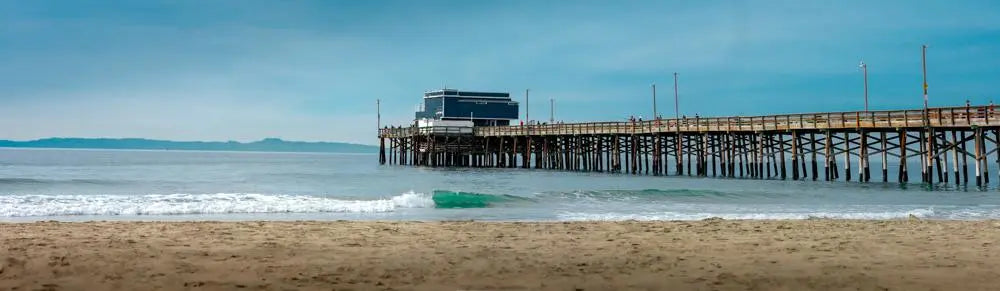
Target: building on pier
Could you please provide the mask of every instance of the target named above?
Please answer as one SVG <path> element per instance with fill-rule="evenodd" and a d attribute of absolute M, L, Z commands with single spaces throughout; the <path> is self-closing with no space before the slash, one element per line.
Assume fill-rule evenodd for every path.
<path fill-rule="evenodd" d="M 518 102 L 512 100 L 509 93 L 503 92 L 484 92 L 462 91 L 454 89 L 443 89 L 424 93 L 421 109 L 415 113 L 415 120 L 472 120 L 475 126 L 501 126 L 510 125 L 511 120 L 517 119 L 519 115 Z"/>

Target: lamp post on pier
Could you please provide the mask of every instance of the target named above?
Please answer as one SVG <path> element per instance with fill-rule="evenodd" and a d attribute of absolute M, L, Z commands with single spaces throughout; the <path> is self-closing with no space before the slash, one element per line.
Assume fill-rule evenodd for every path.
<path fill-rule="evenodd" d="M 554 124 L 554 98 L 550 98 L 550 124 Z"/>
<path fill-rule="evenodd" d="M 921 57 L 923 77 L 923 86 L 924 116 L 924 125 L 928 126 L 930 122 L 929 117 L 928 87 L 927 81 L 926 64 L 926 56 L 927 44 L 922 45 L 922 57 Z"/>
<path fill-rule="evenodd" d="M 654 83 L 651 85 L 652 89 L 653 109 L 653 118 L 654 120 L 658 118 L 657 108 L 656 89 L 656 84 Z"/>
<path fill-rule="evenodd" d="M 675 103 L 675 121 L 677 129 L 678 135 L 680 131 L 680 123 L 679 104 L 678 83 L 678 73 L 674 72 L 674 81 Z"/>
<path fill-rule="evenodd" d="M 675 118 L 679 119 L 680 118 L 679 111 L 679 107 L 678 86 L 678 73 L 674 72 L 674 81 L 675 101 Z"/>
<path fill-rule="evenodd" d="M 683 150 L 682 146 L 684 138 L 681 134 L 680 127 L 679 103 L 678 84 L 678 73 L 674 72 L 674 82 L 675 104 L 675 128 L 676 132 L 675 143 L 675 163 L 676 171 L 675 169 L 677 175 L 683 175 Z"/>
<path fill-rule="evenodd" d="M 868 83 L 867 66 L 862 59 L 859 66 L 863 72 L 864 78 L 864 108 L 865 112 L 869 112 L 868 91 Z"/>
<path fill-rule="evenodd" d="M 927 80 L 926 59 L 926 55 L 927 45 L 922 45 L 922 60 L 923 82 L 923 90 L 924 104 L 925 112 L 929 108 L 928 103 L 928 87 Z"/>
<path fill-rule="evenodd" d="M 380 117 L 380 99 L 376 99 L 377 123 L 377 130 L 379 133 L 378 138 L 379 136 L 379 144 L 380 148 L 379 155 L 379 161 L 380 165 L 384 165 L 386 162 L 385 143 L 385 139 L 383 135 L 381 126 Z"/>
<path fill-rule="evenodd" d="M 525 122 L 526 124 L 530 123 L 530 110 L 529 95 L 530 89 L 526 89 L 525 92 L 525 107 L 526 111 Z"/>

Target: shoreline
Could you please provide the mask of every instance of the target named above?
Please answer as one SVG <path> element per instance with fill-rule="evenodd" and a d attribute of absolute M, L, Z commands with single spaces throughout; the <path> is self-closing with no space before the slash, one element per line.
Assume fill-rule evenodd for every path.
<path fill-rule="evenodd" d="M 275 213 L 241 213 L 239 214 L 216 214 L 180 215 L 174 214 L 160 215 L 106 216 L 10 217 L 0 218 L 0 225 L 9 224 L 58 223 L 76 224 L 97 223 L 354 223 L 472 223 L 499 224 L 547 224 L 570 223 L 688 223 L 708 221 L 745 222 L 784 222 L 817 221 L 874 222 L 909 221 L 944 222 L 1000 222 L 1000 218 L 963 219 L 918 217 L 916 216 L 881 219 L 863 218 L 836 218 L 818 217 L 790 219 L 786 218 L 730 219 L 719 217 L 711 217 L 699 219 L 613 219 L 571 220 L 513 219 L 509 220 L 501 219 L 417 219 L 402 218 L 398 219 L 374 218 L 344 218 L 316 219 L 312 217 L 316 213 L 301 213 L 279 214 L 286 217 L 271 217 L 263 220 L 261 216 L 275 216 Z"/>
<path fill-rule="evenodd" d="M 0 223 L 0 290 L 13 289 L 87 290 L 176 289 L 330 290 L 337 289 L 454 290 L 458 289 L 505 290 L 657 290 L 661 289 L 732 290 L 899 290 L 989 290 L 1000 284 L 1000 220 L 958 221 L 932 220 L 732 220 L 711 219 L 698 221 L 539 222 L 401 221 L 199 221 L 195 222 L 121 221 Z"/>
<path fill-rule="evenodd" d="M 63 223 L 89 223 L 120 222 L 153 223 L 157 222 L 180 223 L 204 223 L 208 222 L 231 223 L 247 222 L 284 223 L 294 222 L 313 223 L 363 222 L 368 223 L 439 223 L 462 222 L 493 223 L 626 223 L 673 223 L 707 221 L 756 222 L 833 221 L 879 222 L 884 221 L 975 222 L 1000 222 L 1000 218 L 987 217 L 981 218 L 954 218 L 917 216 L 911 213 L 906 217 L 872 218 L 852 218 L 813 216 L 802 218 L 728 218 L 715 216 L 693 219 L 662 219 L 656 218 L 644 219 L 628 218 L 594 219 L 484 219 L 470 218 L 466 219 L 428 218 L 424 219 L 403 217 L 396 218 L 378 217 L 368 217 L 364 215 L 379 214 L 390 214 L 394 212 L 360 212 L 356 213 L 346 212 L 341 213 L 335 212 L 328 213 L 320 212 L 291 212 L 285 213 L 265 212 L 259 213 L 250 212 L 244 213 L 167 214 L 87 215 L 27 216 L 0 217 L 0 224 Z M 335 217 L 317 218 L 316 216 L 325 214 L 344 215 L 344 217 Z"/>

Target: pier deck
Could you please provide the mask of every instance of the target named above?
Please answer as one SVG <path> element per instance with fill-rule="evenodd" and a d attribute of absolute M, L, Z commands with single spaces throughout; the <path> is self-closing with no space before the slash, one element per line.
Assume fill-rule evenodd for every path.
<path fill-rule="evenodd" d="M 972 160 L 976 186 L 989 183 L 987 157 L 994 155 L 1000 168 L 1000 156 L 996 156 L 1000 129 L 1000 119 L 994 106 L 944 107 L 912 110 L 833 112 L 754 116 L 707 117 L 637 121 L 603 122 L 477 127 L 472 129 L 439 127 L 430 128 L 398 127 L 379 129 L 381 144 L 380 163 L 432 166 L 513 167 L 662 175 L 712 176 L 787 179 L 790 171 L 792 179 L 852 180 L 852 159 L 857 159 L 857 180 L 870 182 L 870 158 L 881 159 L 882 181 L 889 181 L 887 168 L 890 161 L 898 163 L 897 182 L 909 181 L 908 161 L 915 159 L 920 162 L 922 182 L 929 183 L 941 182 L 948 183 L 950 174 L 955 174 L 951 183 L 966 184 L 970 178 L 968 162 Z M 818 157 L 822 157 L 823 171 L 819 172 Z"/>

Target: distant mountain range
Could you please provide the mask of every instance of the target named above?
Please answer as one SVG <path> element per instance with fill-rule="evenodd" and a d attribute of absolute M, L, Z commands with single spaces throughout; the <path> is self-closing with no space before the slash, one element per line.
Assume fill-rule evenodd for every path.
<path fill-rule="evenodd" d="M 246 143 L 231 141 L 225 142 L 173 141 L 132 138 L 115 139 L 107 138 L 47 138 L 30 141 L 20 141 L 0 140 L 0 147 L 25 148 L 64 148 L 87 149 L 131 149 L 154 150 L 187 150 L 210 151 L 255 151 L 278 152 L 322 152 L 345 153 L 374 153 L 378 151 L 378 146 L 331 142 L 309 142 L 287 141 L 276 138 L 268 138 L 258 141 Z"/>

